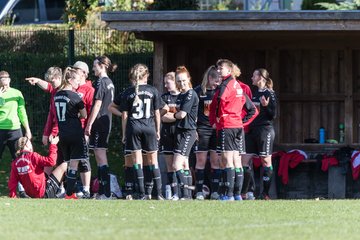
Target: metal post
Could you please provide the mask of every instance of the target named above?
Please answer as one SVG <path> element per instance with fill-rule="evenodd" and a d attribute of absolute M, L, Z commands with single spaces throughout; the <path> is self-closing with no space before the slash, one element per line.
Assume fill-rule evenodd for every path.
<path fill-rule="evenodd" d="M 71 65 L 73 64 L 75 59 L 74 55 L 75 55 L 74 51 L 75 51 L 74 43 L 75 39 L 74 34 L 74 29 L 69 29 L 69 34 L 68 38 L 69 42 L 68 49 L 68 64 Z"/>

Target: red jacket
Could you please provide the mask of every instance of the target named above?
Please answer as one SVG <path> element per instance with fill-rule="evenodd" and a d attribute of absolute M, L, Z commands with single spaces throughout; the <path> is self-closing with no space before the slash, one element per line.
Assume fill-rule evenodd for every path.
<path fill-rule="evenodd" d="M 249 98 L 246 98 L 240 85 L 238 81 L 231 76 L 227 76 L 223 81 L 223 82 L 215 93 L 213 99 L 211 103 L 210 108 L 209 120 L 211 125 L 216 124 L 216 129 L 219 130 L 226 128 L 243 128 L 243 119 L 245 119 L 244 122 L 250 121 L 256 112 L 256 109 Z M 242 117 L 243 108 L 246 103 L 247 109 L 246 108 L 247 115 L 244 117 Z M 219 97 L 220 103 L 217 102 Z"/>
<path fill-rule="evenodd" d="M 240 85 L 244 92 L 249 98 L 250 99 L 252 99 L 252 93 L 250 87 L 246 84 L 238 80 L 238 81 L 240 84 Z M 249 126 L 248 125 L 252 122 L 250 121 L 248 122 L 246 123 L 248 124 L 244 124 L 244 130 L 246 134 L 249 130 Z M 247 112 L 245 108 L 244 107 L 241 114 L 242 118 L 246 116 L 247 114 Z M 255 114 L 257 117 L 258 113 L 258 111 L 256 107 L 256 111 L 257 113 Z"/>
<path fill-rule="evenodd" d="M 292 150 L 281 156 L 279 164 L 278 175 L 282 177 L 282 182 L 284 185 L 288 184 L 289 178 L 288 169 L 291 168 L 295 168 L 299 163 L 305 159 L 307 159 L 307 157 L 306 153 L 300 150 Z"/>
<path fill-rule="evenodd" d="M 10 178 L 8 183 L 9 193 L 9 197 L 16 198 L 16 190 L 18 182 L 22 184 L 25 190 L 26 194 L 33 198 L 41 198 L 45 195 L 46 179 L 44 171 L 44 167 L 49 166 L 53 166 L 56 164 L 57 154 L 57 146 L 53 144 L 50 144 L 49 149 L 49 155 L 46 157 L 39 154 L 35 152 L 22 152 L 21 155 L 14 160 L 11 165 L 11 169 Z"/>
<path fill-rule="evenodd" d="M 84 103 L 85 107 L 88 117 L 89 117 L 91 110 L 92 107 L 94 94 L 95 90 L 92 86 L 90 81 L 86 81 L 88 82 L 78 87 L 77 91 Z M 82 127 L 85 128 L 87 124 L 87 120 L 88 118 L 85 119 L 81 118 Z"/>
<path fill-rule="evenodd" d="M 57 89 L 54 89 L 50 83 L 48 83 L 48 87 L 45 91 L 49 92 L 51 94 L 50 101 L 49 111 L 46 123 L 44 128 L 43 135 L 44 136 L 51 136 L 49 135 L 57 136 L 58 132 L 59 132 L 58 128 L 58 124 L 56 116 L 56 111 L 54 101 L 54 97 L 57 92 Z"/>

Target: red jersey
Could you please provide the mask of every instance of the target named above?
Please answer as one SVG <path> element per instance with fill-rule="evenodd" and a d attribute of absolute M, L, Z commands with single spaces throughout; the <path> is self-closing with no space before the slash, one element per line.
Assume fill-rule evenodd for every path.
<path fill-rule="evenodd" d="M 214 95 L 213 99 L 210 106 L 210 111 L 209 120 L 211 125 L 216 124 L 216 128 L 219 130 L 226 128 L 243 128 L 243 124 L 241 115 L 243 107 L 246 101 L 246 99 L 243 93 L 243 90 L 238 82 L 232 76 L 228 76 L 222 83 Z"/>
<path fill-rule="evenodd" d="M 57 89 L 53 88 L 51 84 L 49 82 L 46 90 L 45 91 L 49 92 L 51 94 L 50 101 L 49 111 L 46 123 L 44 128 L 43 135 L 44 136 L 51 136 L 49 135 L 57 136 L 58 132 L 59 132 L 58 128 L 58 124 L 56 116 L 56 111 L 54 101 L 54 97 L 57 92 Z"/>
<path fill-rule="evenodd" d="M 93 102 L 93 100 L 95 89 L 92 87 L 91 82 L 92 81 L 87 81 L 86 83 L 82 85 L 77 89 L 77 93 L 79 94 L 81 98 L 84 103 L 86 111 L 88 116 L 90 115 Z M 83 119 L 82 117 L 81 120 L 82 128 L 85 128 L 87 123 L 87 119 L 89 118 Z"/>
<path fill-rule="evenodd" d="M 238 81 L 240 84 L 240 85 L 244 92 L 249 98 L 250 99 L 252 99 L 252 92 L 249 86 L 246 84 L 238 80 Z M 248 126 L 252 121 L 252 120 L 245 123 L 247 124 L 244 124 L 244 130 L 246 134 L 249 130 L 249 126 Z M 241 115 L 243 119 L 247 114 L 247 111 L 245 107 L 244 109 L 243 107 Z M 256 111 L 254 119 L 258 114 L 258 111 L 256 107 Z"/>
<path fill-rule="evenodd" d="M 45 195 L 46 179 L 44 171 L 44 167 L 50 166 L 54 166 L 56 164 L 57 154 L 57 146 L 54 144 L 50 144 L 49 149 L 49 155 L 46 157 L 39 154 L 35 152 L 22 152 L 21 155 L 14 160 L 11 165 L 11 169 L 10 178 L 8 183 L 9 193 L 9 197 L 14 198 L 16 197 L 16 190 L 18 182 L 22 184 L 25 190 L 26 194 L 33 198 L 41 198 Z"/>

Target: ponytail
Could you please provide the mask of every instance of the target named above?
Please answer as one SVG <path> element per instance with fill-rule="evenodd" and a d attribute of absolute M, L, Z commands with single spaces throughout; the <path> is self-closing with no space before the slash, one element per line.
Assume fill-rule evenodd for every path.
<path fill-rule="evenodd" d="M 270 75 L 268 71 L 267 70 L 263 68 L 260 68 L 255 70 L 256 71 L 258 71 L 259 75 L 263 78 L 264 78 L 266 82 L 265 83 L 266 88 L 270 90 L 270 91 L 274 91 L 273 88 L 273 82 L 271 78 L 268 76 Z"/>
<path fill-rule="evenodd" d="M 130 80 L 133 82 L 135 89 L 135 94 L 134 105 L 138 104 L 139 100 L 140 100 L 138 95 L 139 93 L 139 81 L 143 79 L 148 76 L 149 76 L 149 72 L 148 67 L 144 64 L 136 64 L 135 66 L 131 68 L 129 75 Z"/>

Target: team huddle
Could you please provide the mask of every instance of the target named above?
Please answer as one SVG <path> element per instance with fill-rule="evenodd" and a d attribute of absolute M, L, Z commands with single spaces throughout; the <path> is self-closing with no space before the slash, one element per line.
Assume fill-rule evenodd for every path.
<path fill-rule="evenodd" d="M 111 199 L 109 167 L 107 157 L 108 140 L 111 129 L 112 115 L 121 116 L 122 122 L 122 139 L 125 158 L 124 170 L 125 182 L 125 198 L 147 200 L 154 199 L 163 200 L 161 175 L 158 158 L 158 152 L 162 153 L 165 159 L 167 174 L 167 183 L 171 188 L 170 200 L 205 199 L 203 188 L 205 179 L 210 179 L 210 199 L 227 201 L 247 199 L 254 199 L 253 195 L 255 184 L 252 168 L 252 156 L 259 156 L 262 162 L 263 170 L 261 199 L 270 199 L 269 192 L 272 173 L 271 155 L 275 135 L 273 125 L 273 120 L 276 114 L 276 99 L 269 73 L 264 69 L 254 70 L 251 83 L 259 89 L 253 93 L 247 85 L 236 79 L 241 74 L 239 68 L 229 60 L 221 59 L 206 70 L 201 84 L 193 89 L 190 74 L 184 65 L 177 67 L 176 71 L 167 73 L 164 78 L 164 85 L 167 91 L 161 96 L 156 88 L 148 84 L 149 70 L 145 64 L 137 64 L 131 68 L 129 75 L 131 86 L 114 97 L 114 86 L 107 74 L 117 68 L 105 55 L 95 59 L 93 66 L 94 75 L 99 79 L 93 84 L 86 80 L 90 70 L 86 64 L 79 61 L 64 71 L 56 67 L 49 68 L 43 80 L 32 77 L 27 79 L 32 85 L 36 85 L 51 94 L 48 118 L 43 135 L 43 145 L 49 144 L 49 156 L 42 156 L 33 151 L 31 141 L 31 134 L 23 104 L 18 104 L 15 112 L 23 112 L 17 118 L 17 126 L 10 128 L 3 128 L 0 121 L 0 138 L 8 145 L 13 157 L 12 168 L 9 181 L 9 197 L 16 197 L 16 187 L 20 194 L 34 198 L 58 198 L 65 184 L 65 199 L 90 198 L 91 167 L 89 161 L 88 150 L 93 149 L 96 161 L 99 189 L 95 199 Z M 7 105 L 6 95 L 10 88 L 10 78 L 7 72 L 1 71 L 0 76 L 1 89 L 0 94 L 0 111 Z M 79 172 L 82 188 L 80 192 L 75 187 Z M 196 157 L 195 163 L 189 162 L 189 157 L 193 152 Z M 206 172 L 206 162 L 210 162 L 211 170 Z M 26 132 L 22 138 L 20 121 Z M 9 78 L 7 86 L 4 78 Z"/>

